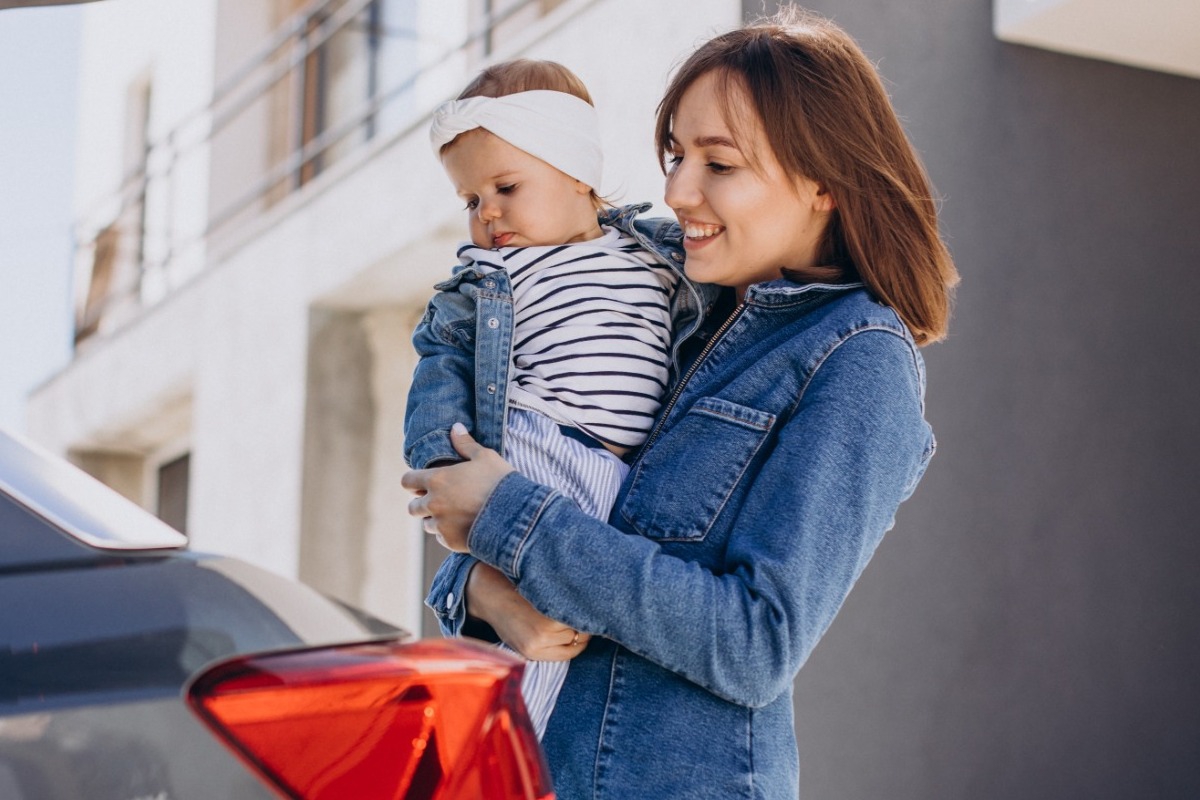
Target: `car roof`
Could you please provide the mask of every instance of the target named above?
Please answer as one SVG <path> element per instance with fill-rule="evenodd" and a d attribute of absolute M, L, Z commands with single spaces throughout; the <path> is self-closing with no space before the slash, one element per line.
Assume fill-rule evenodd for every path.
<path fill-rule="evenodd" d="M 74 466 L 17 435 L 0 428 L 0 491 L 77 542 L 104 551 L 144 551 L 185 548 L 188 543 L 186 537 L 137 505 Z"/>

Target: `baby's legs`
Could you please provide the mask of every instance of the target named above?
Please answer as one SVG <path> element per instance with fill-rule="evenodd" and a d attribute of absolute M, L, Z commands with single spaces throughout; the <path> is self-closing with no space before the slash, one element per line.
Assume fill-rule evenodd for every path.
<path fill-rule="evenodd" d="M 554 421 L 538 413 L 518 408 L 509 408 L 505 441 L 505 457 L 517 470 L 530 479 L 558 490 L 575 501 L 585 513 L 599 519 L 607 519 L 621 484 L 628 471 L 628 466 L 612 453 L 601 447 L 590 447 L 582 442 L 564 435 Z M 540 741 L 567 672 L 569 662 L 530 662 L 526 666 L 522 687 L 525 701 Z"/>

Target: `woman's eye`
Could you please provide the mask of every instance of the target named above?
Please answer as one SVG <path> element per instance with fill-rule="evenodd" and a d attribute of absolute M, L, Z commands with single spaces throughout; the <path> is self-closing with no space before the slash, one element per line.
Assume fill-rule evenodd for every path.
<path fill-rule="evenodd" d="M 706 165 L 713 174 L 722 175 L 727 174 L 733 170 L 731 166 L 709 161 Z"/>
<path fill-rule="evenodd" d="M 671 153 L 664 156 L 664 162 L 668 172 L 673 171 L 683 160 L 683 155 Z"/>

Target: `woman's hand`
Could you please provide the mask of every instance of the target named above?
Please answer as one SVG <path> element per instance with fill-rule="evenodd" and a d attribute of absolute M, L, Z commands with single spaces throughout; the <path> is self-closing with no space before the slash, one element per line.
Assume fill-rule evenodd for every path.
<path fill-rule="evenodd" d="M 418 496 L 409 503 L 408 513 L 422 519 L 425 531 L 434 534 L 442 545 L 458 552 L 468 552 L 467 537 L 474 520 L 499 481 L 514 470 L 498 453 L 477 443 L 461 424 L 456 423 L 451 430 L 451 440 L 456 450 L 466 460 L 461 463 L 429 469 L 409 471 L 402 476 L 401 484 Z M 490 624 L 500 639 L 526 658 L 545 661 L 561 661 L 573 658 L 583 651 L 591 636 L 544 616 L 519 594 L 508 578 L 490 565 L 479 563 L 472 568 L 466 587 L 468 614 Z"/>
<path fill-rule="evenodd" d="M 449 466 L 406 472 L 401 479 L 402 486 L 417 495 L 408 505 L 410 515 L 421 518 L 426 532 L 434 534 L 443 546 L 458 552 L 469 552 L 467 537 L 473 522 L 489 496 L 501 479 L 514 470 L 496 451 L 484 447 L 474 440 L 461 423 L 455 423 L 451 430 L 451 443 L 465 461 Z"/>
<path fill-rule="evenodd" d="M 528 659 L 542 661 L 566 661 L 582 653 L 591 637 L 542 615 L 521 595 L 504 575 L 489 565 L 480 563 L 472 568 L 466 586 L 468 614 L 489 623 L 503 642 Z"/>

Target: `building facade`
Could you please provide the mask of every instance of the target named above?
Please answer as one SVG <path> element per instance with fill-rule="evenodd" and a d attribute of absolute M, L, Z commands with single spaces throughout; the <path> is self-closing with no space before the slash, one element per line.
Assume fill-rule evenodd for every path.
<path fill-rule="evenodd" d="M 233 554 L 308 583 L 414 630 L 421 630 L 426 539 L 405 515 L 401 427 L 407 388 L 414 361 L 409 338 L 435 283 L 448 275 L 457 242 L 466 238 L 466 217 L 428 144 L 429 113 L 487 63 L 515 57 L 549 58 L 567 63 L 588 85 L 600 112 L 606 159 L 604 194 L 627 201 L 661 200 L 661 177 L 650 136 L 654 109 L 672 65 L 701 38 L 737 24 L 742 8 L 731 0 L 671 1 L 647 16 L 639 3 L 621 0 L 144 0 L 111 0 L 85 7 L 77 191 L 77 344 L 73 362 L 33 394 L 28 407 L 28 430 L 36 438 L 186 531 L 195 549 Z"/>
<path fill-rule="evenodd" d="M 1174 2 L 1117 3 L 1110 0 L 807 0 L 806 5 L 841 22 L 876 63 L 939 194 L 943 230 L 963 277 L 948 340 L 924 350 L 928 371 L 927 413 L 940 445 L 924 479 L 797 680 L 796 706 L 803 797 L 818 800 L 935 800 L 1200 798 L 1200 724 L 1194 710 L 1200 707 L 1200 541 L 1197 537 L 1200 419 L 1191 408 L 1199 392 L 1200 324 L 1193 304 L 1200 280 L 1200 5 Z"/>

